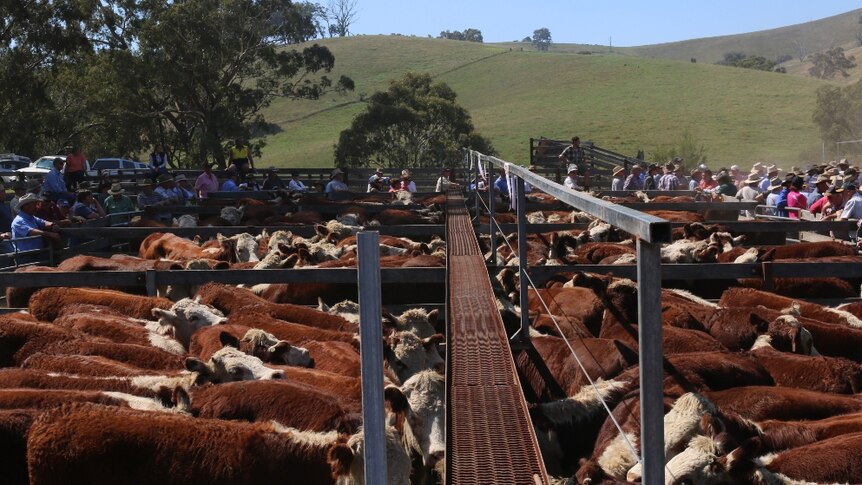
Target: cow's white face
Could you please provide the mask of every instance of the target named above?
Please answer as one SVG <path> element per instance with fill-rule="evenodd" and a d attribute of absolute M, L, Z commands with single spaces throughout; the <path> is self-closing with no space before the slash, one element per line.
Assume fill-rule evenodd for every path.
<path fill-rule="evenodd" d="M 444 404 L 445 388 L 445 382 L 443 376 L 434 371 L 426 370 L 415 375 L 405 382 L 401 389 L 408 401 L 412 413 L 416 419 L 410 419 L 412 430 L 420 446 L 425 465 L 431 467 L 444 458 L 445 454 L 445 408 Z"/>
<path fill-rule="evenodd" d="M 433 312 L 429 314 L 425 309 L 418 308 L 407 310 L 397 317 L 400 330 L 410 331 L 423 338 L 430 337 L 436 333 L 435 329 L 431 322 L 432 316 L 436 321 L 437 313 Z"/>
<path fill-rule="evenodd" d="M 261 359 L 245 353 L 233 347 L 224 347 L 211 356 L 209 361 L 205 363 L 193 357 L 187 358 L 185 363 L 188 370 L 199 373 L 205 380 L 217 383 L 247 380 L 260 380 L 281 379 L 285 377 L 283 371 L 270 368 L 264 365 Z"/>
<path fill-rule="evenodd" d="M 197 220 L 195 216 L 190 214 L 182 214 L 177 220 L 177 227 L 197 227 Z"/>
<path fill-rule="evenodd" d="M 224 219 L 232 225 L 235 226 L 240 225 L 243 214 L 243 211 L 239 208 L 233 207 L 223 207 L 220 213 L 220 217 Z"/>
<path fill-rule="evenodd" d="M 423 339 L 418 337 L 414 332 L 395 332 L 389 339 L 389 351 L 387 355 L 390 365 L 402 383 L 414 375 L 422 371 L 431 369 L 440 371 L 444 369 L 445 363 L 435 345 L 442 341 L 442 335 L 436 335 Z"/>
<path fill-rule="evenodd" d="M 240 262 L 259 261 L 257 253 L 259 243 L 253 236 L 247 233 L 242 233 L 236 237 L 236 251 L 237 261 Z"/>
<path fill-rule="evenodd" d="M 251 353 L 256 356 L 265 355 L 268 362 L 281 362 L 289 366 L 310 367 L 312 362 L 309 351 L 305 348 L 293 346 L 288 342 L 283 340 L 279 340 L 271 334 L 259 329 L 249 329 L 241 341 L 248 343 L 251 348 Z"/>
<path fill-rule="evenodd" d="M 177 339 L 187 348 L 192 334 L 198 329 L 206 326 L 227 323 L 227 319 L 219 310 L 199 302 L 199 299 L 184 298 L 174 304 L 170 310 L 155 308 L 152 311 L 153 316 L 157 317 L 160 324 L 173 326 L 176 330 Z"/>

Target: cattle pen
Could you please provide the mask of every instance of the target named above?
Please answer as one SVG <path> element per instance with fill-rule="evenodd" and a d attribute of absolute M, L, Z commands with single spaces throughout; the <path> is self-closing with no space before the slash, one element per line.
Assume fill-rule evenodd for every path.
<path fill-rule="evenodd" d="M 446 483 L 552 483 L 545 457 L 547 435 L 542 433 L 542 398 L 526 385 L 524 358 L 541 371 L 545 364 L 532 342 L 537 313 L 550 315 L 556 333 L 567 336 L 554 312 L 555 301 L 543 299 L 549 284 L 562 277 L 571 282 L 579 279 L 571 273 L 605 275 L 633 280 L 637 328 L 635 336 L 638 400 L 638 444 L 626 438 L 619 444 L 634 456 L 641 483 L 662 483 L 670 473 L 665 429 L 667 404 L 662 385 L 669 363 L 664 341 L 663 286 L 683 282 L 695 289 L 702 284 L 704 298 L 714 302 L 731 280 L 756 281 L 761 290 L 772 290 L 790 278 L 831 277 L 853 281 L 862 280 L 862 262 L 755 260 L 744 262 L 664 262 L 662 247 L 674 241 L 673 231 L 689 230 L 690 223 L 667 220 L 646 211 L 683 211 L 700 214 L 724 214 L 753 209 L 750 203 L 670 202 L 612 202 L 567 189 L 522 167 L 474 151 L 465 152 L 465 174 L 503 170 L 512 190 L 508 208 L 491 193 L 466 193 L 456 188 L 433 204 L 444 213 L 443 221 L 382 225 L 356 223 L 355 232 L 416 241 L 415 252 L 427 253 L 432 240 L 445 241 L 445 266 L 382 266 L 377 283 L 358 284 L 357 268 L 363 268 L 358 257 L 346 264 L 256 270 L 249 266 L 226 269 L 144 268 L 102 271 L 94 268 L 36 271 L 8 271 L 0 273 L 0 285 L 7 288 L 121 288 L 154 298 L 170 286 L 194 288 L 213 283 L 251 287 L 268 284 L 294 287 L 319 286 L 341 297 L 364 302 L 380 298 L 387 315 L 417 307 L 443 315 L 446 342 L 438 344 L 445 352 L 445 450 L 422 450 L 421 468 L 439 464 L 443 471 L 422 470 Z M 129 227 L 104 221 L 85 227 L 60 229 L 65 237 L 92 240 L 81 247 L 38 252 L 49 266 L 61 266 L 74 255 L 107 256 L 130 251 L 130 244 L 158 233 L 185 238 L 216 239 L 267 235 L 286 230 L 297 240 L 320 238 L 322 224 L 246 224 L 206 227 Z M 580 261 L 575 264 L 535 264 L 530 244 L 545 234 L 572 232 L 589 235 L 598 229 L 619 231 L 631 236 L 631 262 L 619 265 Z M 798 239 L 806 231 L 850 230 L 852 222 L 736 220 L 707 219 L 762 245 L 780 246 Z M 392 207 L 387 203 L 350 200 L 333 202 L 311 197 L 268 207 L 276 213 L 313 212 L 336 219 L 359 209 L 369 220 Z M 610 404 L 600 397 L 602 382 L 585 369 L 584 361 L 593 357 L 564 337 L 565 354 L 588 382 L 582 388 L 596 395 L 603 412 L 622 437 L 627 437 Z M 592 221 L 530 221 L 529 213 L 572 207 Z M 507 272 L 519 284 L 512 289 L 516 320 L 505 318 L 503 276 Z M 217 215 L 222 206 L 164 207 L 171 214 Z M 397 209 L 423 215 L 430 209 L 418 201 L 436 194 L 417 194 L 416 200 Z M 551 375 L 547 381 L 548 394 L 562 401 L 570 397 Z M 364 338 L 383 356 L 389 336 Z M 226 193 L 213 198 L 228 205 L 242 202 Z M 244 199 L 267 200 L 272 194 L 254 192 Z M 382 292 L 368 300 L 361 292 L 378 287 Z M 338 304 L 322 292 L 320 307 Z M 527 185 L 547 198 L 528 198 Z M 833 304 L 857 300 L 846 296 L 829 300 Z M 26 310 L 27 304 L 7 309 L 10 313 Z M 363 315 L 362 322 L 376 322 L 375 315 Z M 298 303 L 313 308 L 316 299 Z M 17 255 L 0 257 L 13 262 Z M 501 262 L 501 250 L 510 258 Z M 814 296 L 821 304 L 828 298 Z M 624 193 L 605 193 L 613 198 Z"/>

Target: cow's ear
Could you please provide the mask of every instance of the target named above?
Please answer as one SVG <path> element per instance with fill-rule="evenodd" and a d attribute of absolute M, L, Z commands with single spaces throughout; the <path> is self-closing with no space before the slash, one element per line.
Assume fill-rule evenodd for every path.
<path fill-rule="evenodd" d="M 289 352 L 292 347 L 290 343 L 283 340 L 279 340 L 276 344 L 268 348 L 270 362 L 271 361 L 280 360 L 287 363 L 287 356 Z"/>
<path fill-rule="evenodd" d="M 399 327 L 398 321 L 396 317 L 391 314 L 391 313 L 384 309 L 382 312 L 382 325 L 384 330 L 396 331 Z"/>
<path fill-rule="evenodd" d="M 189 356 L 184 361 L 184 365 L 185 369 L 191 372 L 198 372 L 202 377 L 207 378 L 212 375 L 210 368 L 204 362 L 199 359 L 195 357 Z"/>
<path fill-rule="evenodd" d="M 385 388 L 384 393 L 384 400 L 389 403 L 391 411 L 396 414 L 406 414 L 407 410 L 409 410 L 409 403 L 406 396 L 404 394 L 398 387 L 390 385 Z"/>
<path fill-rule="evenodd" d="M 282 268 L 292 268 L 296 266 L 300 259 L 300 256 L 295 253 L 289 256 L 283 260 L 281 264 Z"/>
<path fill-rule="evenodd" d="M 422 340 L 423 345 L 426 349 L 433 345 L 442 343 L 446 340 L 444 335 L 438 333 L 426 338 Z"/>
<path fill-rule="evenodd" d="M 430 254 L 431 252 L 431 250 L 428 244 L 423 242 L 424 243 L 420 243 L 419 249 L 421 250 L 423 254 Z"/>
<path fill-rule="evenodd" d="M 318 310 L 322 312 L 327 312 L 331 309 L 330 308 L 324 301 L 321 297 L 318 297 Z"/>
<path fill-rule="evenodd" d="M 728 472 L 733 473 L 736 471 L 743 471 L 752 465 L 752 461 L 760 452 L 761 446 L 761 442 L 760 438 L 755 437 L 747 440 L 739 447 L 734 450 L 727 455 L 726 465 L 728 466 Z"/>
<path fill-rule="evenodd" d="M 438 309 L 434 309 L 428 313 L 428 321 L 432 326 L 438 333 L 443 333 L 442 322 L 440 322 L 439 315 L 440 313 Z"/>
<path fill-rule="evenodd" d="M 192 409 L 190 402 L 190 398 L 186 390 L 182 386 L 178 386 L 174 389 L 172 399 L 172 403 L 175 408 L 184 412 L 190 413 Z"/>
<path fill-rule="evenodd" d="M 749 314 L 749 323 L 754 326 L 758 333 L 764 333 L 768 331 L 769 327 L 769 321 L 768 321 L 753 313 Z"/>
<path fill-rule="evenodd" d="M 233 335 L 225 331 L 221 331 L 219 335 L 219 340 L 223 347 L 227 347 L 228 346 L 233 347 L 239 349 L 240 343 L 238 339 Z"/>
<path fill-rule="evenodd" d="M 316 226 L 315 224 L 315 232 L 321 237 L 325 237 L 330 234 L 330 231 L 328 227 L 321 224 L 317 224 Z"/>
<path fill-rule="evenodd" d="M 177 314 L 173 311 L 160 308 L 153 308 L 150 313 L 155 317 L 160 319 L 164 317 L 165 318 L 176 318 Z"/>

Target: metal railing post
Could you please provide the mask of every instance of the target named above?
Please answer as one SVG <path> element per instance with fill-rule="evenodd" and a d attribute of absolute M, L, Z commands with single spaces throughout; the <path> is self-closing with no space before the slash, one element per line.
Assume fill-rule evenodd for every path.
<path fill-rule="evenodd" d="M 157 284 L 156 279 L 157 275 L 155 269 L 147 269 L 145 275 L 145 282 L 147 294 L 148 296 L 153 297 L 157 295 Z"/>
<path fill-rule="evenodd" d="M 479 159 L 480 158 L 476 157 L 476 162 L 474 166 L 474 188 L 475 218 L 474 220 L 478 222 L 480 215 L 480 199 L 479 182 L 480 178 L 479 163 Z M 473 157 L 473 152 L 468 152 L 472 161 Z"/>
<path fill-rule="evenodd" d="M 529 286 L 527 278 L 527 274 L 529 267 L 527 252 L 526 215 L 526 200 L 525 183 L 522 178 L 516 177 L 518 238 L 519 275 L 520 291 L 521 327 L 519 333 L 519 339 L 523 342 L 529 341 Z"/>
<path fill-rule="evenodd" d="M 641 453 L 643 470 L 643 485 L 664 484 L 664 464 L 665 466 L 663 423 L 664 414 L 663 397 L 663 350 L 661 310 L 661 270 L 660 243 L 650 243 L 638 238 L 637 245 L 638 307 L 640 360 Z"/>
<path fill-rule="evenodd" d="M 380 234 L 375 231 L 362 231 L 357 234 L 358 254 L 357 268 L 358 278 L 360 321 L 360 345 L 363 423 L 365 452 L 364 457 L 364 475 L 366 484 L 385 484 L 387 479 L 384 413 L 383 362 L 381 313 L 381 282 L 378 239 Z"/>
<path fill-rule="evenodd" d="M 488 184 L 486 184 L 486 189 L 488 194 L 489 226 L 489 242 L 491 253 L 491 257 L 490 261 L 491 265 L 497 265 L 497 255 L 496 248 L 497 244 L 495 224 L 495 215 L 496 211 L 495 206 L 494 185 L 493 178 L 487 170 L 488 180 Z M 490 164 L 488 168 L 490 169 Z"/>

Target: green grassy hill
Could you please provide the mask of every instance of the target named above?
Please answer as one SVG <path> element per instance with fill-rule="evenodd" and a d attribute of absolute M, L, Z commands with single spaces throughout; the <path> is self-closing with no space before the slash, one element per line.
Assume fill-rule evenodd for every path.
<path fill-rule="evenodd" d="M 527 161 L 529 137 L 565 138 L 577 134 L 604 147 L 632 155 L 640 148 L 648 152 L 677 142 L 682 131 L 688 129 L 702 141 L 711 164 L 751 163 L 754 159 L 765 159 L 789 166 L 802 161 L 802 152 L 819 160 L 820 144 L 818 132 L 811 120 L 815 89 L 823 83 L 812 79 L 698 63 L 620 56 L 584 55 L 557 52 L 541 53 L 490 45 L 433 39 L 392 36 L 360 36 L 321 41 L 335 54 L 338 67 L 336 74 L 346 73 L 356 81 L 356 91 L 345 96 L 331 95 L 317 101 L 278 100 L 264 112 L 269 122 L 277 124 L 283 131 L 268 137 L 261 165 L 292 166 L 333 166 L 332 148 L 340 133 L 363 107 L 361 97 L 386 88 L 388 81 L 410 70 L 429 73 L 453 87 L 461 104 L 471 112 L 477 131 L 490 138 L 504 159 L 521 163 Z"/>

